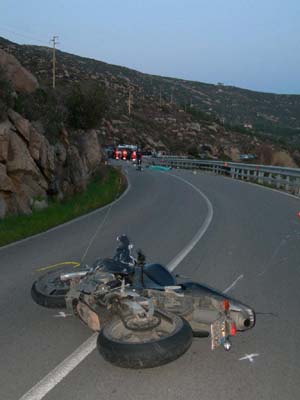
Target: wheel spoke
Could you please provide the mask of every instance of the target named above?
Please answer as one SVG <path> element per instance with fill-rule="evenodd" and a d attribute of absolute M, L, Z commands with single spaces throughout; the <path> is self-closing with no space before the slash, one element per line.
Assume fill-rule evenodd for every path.
<path fill-rule="evenodd" d="M 166 336 L 170 333 L 164 330 L 160 329 L 158 330 L 156 330 L 156 332 L 159 337 Z"/>

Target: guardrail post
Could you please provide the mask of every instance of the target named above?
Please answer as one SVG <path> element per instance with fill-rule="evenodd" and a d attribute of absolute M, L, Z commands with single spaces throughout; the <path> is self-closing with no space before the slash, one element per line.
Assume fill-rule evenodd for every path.
<path fill-rule="evenodd" d="M 241 179 L 244 180 L 245 180 L 246 176 L 245 170 L 246 169 L 242 168 L 241 173 Z"/>
<path fill-rule="evenodd" d="M 281 185 L 281 176 L 282 175 L 278 174 L 276 176 L 276 188 L 279 189 L 280 189 Z"/>
<path fill-rule="evenodd" d="M 296 180 L 295 178 L 294 185 L 294 194 L 298 196 L 300 195 L 300 180 L 298 177 Z"/>
<path fill-rule="evenodd" d="M 288 191 L 289 191 L 290 187 L 290 177 L 288 176 L 286 176 L 286 177 L 285 181 L 286 179 L 285 190 Z"/>
<path fill-rule="evenodd" d="M 271 185 L 273 184 L 273 180 L 272 173 L 269 173 L 268 176 L 268 184 Z"/>
<path fill-rule="evenodd" d="M 259 184 L 263 184 L 264 182 L 264 172 L 260 171 L 258 173 L 258 182 Z"/>

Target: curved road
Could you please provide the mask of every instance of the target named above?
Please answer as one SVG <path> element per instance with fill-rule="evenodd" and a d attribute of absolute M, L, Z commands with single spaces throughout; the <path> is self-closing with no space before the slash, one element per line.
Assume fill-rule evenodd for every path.
<path fill-rule="evenodd" d="M 300 397 L 299 381 L 300 373 L 300 322 L 299 318 L 300 298 L 299 284 L 300 278 L 300 218 L 296 216 L 300 208 L 300 200 L 261 187 L 207 174 L 193 174 L 189 171 L 173 171 L 169 174 L 147 170 L 141 173 L 127 166 L 132 188 L 126 196 L 112 206 L 59 228 L 17 244 L 0 249 L 1 286 L 0 299 L 0 399 L 11 400 L 41 398 L 25 394 L 92 336 L 91 332 L 73 317 L 60 318 L 57 311 L 42 308 L 34 304 L 30 297 L 30 288 L 39 268 L 64 261 L 83 261 L 88 263 L 97 257 L 111 255 L 116 244 L 114 238 L 121 233 L 127 233 L 137 247 L 145 251 L 149 261 L 159 261 L 168 265 L 196 237 L 203 236 L 176 268 L 176 272 L 228 292 L 233 296 L 250 305 L 258 312 L 256 328 L 237 336 L 229 353 L 219 349 L 211 353 L 209 339 L 196 339 L 187 353 L 171 364 L 150 370 L 128 370 L 115 367 L 104 361 L 95 349 L 57 385 L 52 385 L 48 376 L 46 384 L 54 386 L 43 398 L 47 400 L 120 399 L 128 398 L 142 400 L 159 399 L 288 399 L 293 400 Z M 206 195 L 213 208 L 213 219 L 208 227 L 208 204 L 198 190 Z M 96 232 L 95 241 L 91 241 Z"/>

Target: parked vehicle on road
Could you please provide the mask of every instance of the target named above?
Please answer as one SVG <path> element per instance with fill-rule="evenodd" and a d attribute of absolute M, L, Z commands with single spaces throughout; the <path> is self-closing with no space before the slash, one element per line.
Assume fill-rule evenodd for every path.
<path fill-rule="evenodd" d="M 126 145 L 119 145 L 115 148 L 114 155 L 115 159 L 120 160 L 132 160 L 134 153 L 136 153 L 137 147 L 136 145 L 128 145 L 124 144 Z"/>
<path fill-rule="evenodd" d="M 33 283 L 31 291 L 32 297 L 37 304 L 53 308 L 66 308 L 92 329 L 99 332 L 97 343 L 98 350 L 106 360 L 121 367 L 136 368 L 144 368 L 153 367 L 167 363 L 178 358 L 190 347 L 193 337 L 210 337 L 212 350 L 222 345 L 228 351 L 231 347 L 231 338 L 237 334 L 255 326 L 255 313 L 252 308 L 216 290 L 196 282 L 183 280 L 158 263 L 146 263 L 144 254 L 139 250 L 136 257 L 132 256 L 133 246 L 126 235 L 118 236 L 119 245 L 113 258 L 98 259 L 90 266 L 82 266 L 76 269 L 68 267 L 54 270 L 43 275 Z"/>

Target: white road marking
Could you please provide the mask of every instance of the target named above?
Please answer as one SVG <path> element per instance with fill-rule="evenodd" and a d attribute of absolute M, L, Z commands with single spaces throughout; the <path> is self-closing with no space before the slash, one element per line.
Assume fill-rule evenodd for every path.
<path fill-rule="evenodd" d="M 53 317 L 60 318 L 65 318 L 69 316 L 72 316 L 72 314 L 66 314 L 65 312 L 61 311 L 59 313 L 53 316 Z"/>
<path fill-rule="evenodd" d="M 98 333 L 95 333 L 80 346 L 69 356 L 64 360 L 55 368 L 34 386 L 25 394 L 19 400 L 40 400 L 63 379 L 75 368 L 96 348 L 96 342 Z"/>
<path fill-rule="evenodd" d="M 166 174 L 169 175 L 177 179 L 182 181 L 193 188 L 197 192 L 199 193 L 201 197 L 205 200 L 208 210 L 206 217 L 202 225 L 196 234 L 188 244 L 188 245 L 181 250 L 169 263 L 166 267 L 172 272 L 179 264 L 190 252 L 196 245 L 203 236 L 209 227 L 213 217 L 213 208 L 211 203 L 207 196 L 199 189 L 194 185 L 188 181 L 181 177 L 168 173 Z"/>
<path fill-rule="evenodd" d="M 60 382 L 65 377 L 85 359 L 96 347 L 96 338 L 99 333 L 95 333 L 85 342 L 68 357 L 63 361 L 47 375 L 18 400 L 40 400 Z M 178 265 L 195 246 L 205 233 L 211 223 L 213 216 L 213 208 L 211 203 L 207 197 L 195 186 L 186 180 L 173 174 L 167 174 L 186 183 L 199 193 L 205 199 L 208 209 L 208 213 L 201 227 L 188 245 L 179 253 L 175 256 L 167 266 L 172 272 Z"/>
<path fill-rule="evenodd" d="M 254 357 L 258 357 L 259 355 L 259 353 L 253 353 L 251 354 L 245 354 L 245 356 L 240 358 L 239 357 L 239 361 L 244 360 L 249 360 L 250 363 L 253 363 L 254 361 Z"/>
<path fill-rule="evenodd" d="M 242 273 L 232 284 L 223 291 L 224 294 L 228 292 L 233 288 L 234 288 L 239 280 L 243 279 L 244 275 Z"/>

